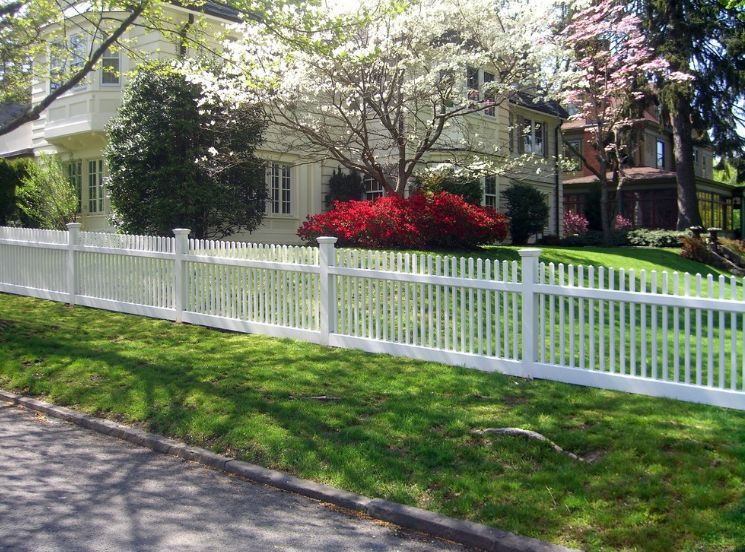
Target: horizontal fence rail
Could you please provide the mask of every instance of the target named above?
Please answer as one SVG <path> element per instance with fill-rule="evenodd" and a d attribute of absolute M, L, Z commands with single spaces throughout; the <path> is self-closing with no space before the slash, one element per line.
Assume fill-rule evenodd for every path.
<path fill-rule="evenodd" d="M 187 229 L 174 229 L 175 238 L 80 232 L 80 224 L 69 224 L 67 232 L 0 227 L 0 291 L 135 314 L 232 330 L 295 338 L 328 345 L 379 352 L 509 374 L 736 408 L 745 410 L 745 280 L 729 277 L 540 263 L 540 249 L 521 249 L 519 262 L 413 253 L 336 249 L 336 238 L 319 238 L 319 248 L 189 239 Z"/>

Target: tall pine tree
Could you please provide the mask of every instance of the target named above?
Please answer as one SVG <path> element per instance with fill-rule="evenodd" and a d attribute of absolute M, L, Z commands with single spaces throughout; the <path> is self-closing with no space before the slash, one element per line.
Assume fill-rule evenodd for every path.
<path fill-rule="evenodd" d="M 745 139 L 737 133 L 737 126 L 745 121 L 745 3 L 741 0 L 643 0 L 643 15 L 652 45 L 670 64 L 672 70 L 690 73 L 695 78 L 688 82 L 661 81 L 659 96 L 672 128 L 678 192 L 678 228 L 683 229 L 701 223 L 696 195 L 693 156 L 693 148 L 700 133 L 709 133 L 717 154 L 725 157 L 745 147 Z"/>

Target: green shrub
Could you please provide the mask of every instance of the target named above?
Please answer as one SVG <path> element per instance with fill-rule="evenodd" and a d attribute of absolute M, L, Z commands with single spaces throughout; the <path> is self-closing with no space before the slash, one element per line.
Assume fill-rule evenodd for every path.
<path fill-rule="evenodd" d="M 219 98 L 205 97 L 202 88 L 164 62 L 144 66 L 135 76 L 124 94 L 122 106 L 107 127 L 109 141 L 105 153 L 110 172 L 109 192 L 116 225 L 126 233 L 168 235 L 173 228 L 190 228 L 193 238 L 220 238 L 241 230 L 253 231 L 261 222 L 268 204 L 265 163 L 255 155 L 256 148 L 262 143 L 267 121 L 260 107 L 251 105 L 233 105 Z"/>
<path fill-rule="evenodd" d="M 560 245 L 572 247 L 597 246 L 622 246 L 629 245 L 628 239 L 626 231 L 611 231 L 610 242 L 605 242 L 602 231 L 590 230 L 581 235 L 573 235 L 567 236 L 560 241 Z"/>
<path fill-rule="evenodd" d="M 16 198 L 17 190 L 22 184 L 22 180 L 28 175 L 28 165 L 34 162 L 30 159 L 22 158 L 14 160 L 0 159 L 0 225 L 7 225 L 13 222 L 17 222 L 19 217 Z"/>
<path fill-rule="evenodd" d="M 330 208 L 336 200 L 344 202 L 352 200 L 359 200 L 363 198 L 365 193 L 365 189 L 363 181 L 358 172 L 345 173 L 341 168 L 337 168 L 333 173 L 329 180 L 329 193 L 327 197 L 327 204 Z"/>
<path fill-rule="evenodd" d="M 42 155 L 33 163 L 29 163 L 26 167 L 26 174 L 21 180 L 22 185 L 17 190 L 17 203 L 23 225 L 38 228 L 64 230 L 67 223 L 75 221 L 78 204 L 77 192 L 65 172 L 58 157 L 54 155 Z"/>
<path fill-rule="evenodd" d="M 465 173 L 461 174 L 457 173 L 453 167 L 445 167 L 424 172 L 417 175 L 416 179 L 415 188 L 422 191 L 428 195 L 433 196 L 444 191 L 456 195 L 461 196 L 466 202 L 477 205 L 481 205 L 483 194 L 483 189 L 480 178 Z"/>
<path fill-rule="evenodd" d="M 656 229 L 646 229 L 640 228 L 628 231 L 628 240 L 630 245 L 652 247 L 680 247 L 682 238 L 689 234 L 684 231 L 680 231 Z"/>
<path fill-rule="evenodd" d="M 507 205 L 507 215 L 510 221 L 510 231 L 512 243 L 517 245 L 526 244 L 530 236 L 542 232 L 548 221 L 549 213 L 549 208 L 544 194 L 531 185 L 517 182 L 502 193 Z"/>

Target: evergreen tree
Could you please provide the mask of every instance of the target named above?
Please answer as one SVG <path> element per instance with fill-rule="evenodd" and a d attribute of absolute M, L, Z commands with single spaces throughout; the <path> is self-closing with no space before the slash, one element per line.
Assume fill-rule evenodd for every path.
<path fill-rule="evenodd" d="M 659 97 L 673 130 L 675 166 L 677 175 L 679 215 L 677 225 L 680 230 L 700 223 L 696 194 L 693 155 L 696 133 L 709 132 L 717 154 L 722 156 L 741 150 L 745 145 L 745 139 L 737 133 L 737 127 L 745 118 L 745 4 L 739 0 L 644 0 L 641 10 L 652 45 L 669 63 L 672 70 L 690 73 L 695 78 L 689 82 L 661 80 Z"/>
<path fill-rule="evenodd" d="M 251 231 L 260 224 L 265 210 L 266 192 L 264 165 L 255 155 L 255 150 L 262 141 L 266 125 L 261 109 L 246 104 L 235 109 L 217 101 L 201 102 L 201 88 L 164 64 L 147 66 L 139 72 L 126 92 L 119 112 L 108 126 L 109 140 L 106 155 L 111 177 L 109 189 L 115 224 L 125 232 L 168 236 L 175 227 L 190 227 L 195 238 L 220 238 L 242 229 Z"/>

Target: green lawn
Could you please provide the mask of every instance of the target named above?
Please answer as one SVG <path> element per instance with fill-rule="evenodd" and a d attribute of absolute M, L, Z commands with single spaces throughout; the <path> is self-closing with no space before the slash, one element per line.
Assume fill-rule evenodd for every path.
<path fill-rule="evenodd" d="M 681 257 L 678 249 L 666 248 L 610 247 L 583 247 L 579 248 L 561 247 L 546 247 L 540 246 L 542 253 L 540 260 L 547 263 L 556 263 L 590 265 L 616 268 L 633 269 L 638 272 L 643 269 L 649 271 L 654 270 L 658 271 L 700 273 L 704 276 L 711 274 L 716 278 L 721 274 L 728 276 L 727 272 L 704 264 Z M 521 248 L 514 246 L 495 246 L 486 248 L 469 256 L 495 260 L 521 260 L 517 251 Z"/>
<path fill-rule="evenodd" d="M 264 337 L 232 333 L 0 294 L 0 386 L 145 428 L 253 462 L 371 496 L 391 499 L 523 534 L 589 550 L 745 550 L 745 413 L 716 408 L 538 381 L 523 380 L 440 365 Z M 567 450 L 597 459 L 586 465 L 559 454 L 542 443 L 509 437 L 471 435 L 473 429 L 505 426 L 520 427 L 541 432 Z M 551 249 L 549 254 L 568 259 L 593 251 Z M 686 262 L 663 251 L 665 261 L 683 270 Z M 614 262 L 615 250 L 595 262 Z M 496 248 L 498 254 L 514 254 L 513 248 Z M 339 398 L 328 402 L 312 398 L 323 395 Z"/>

